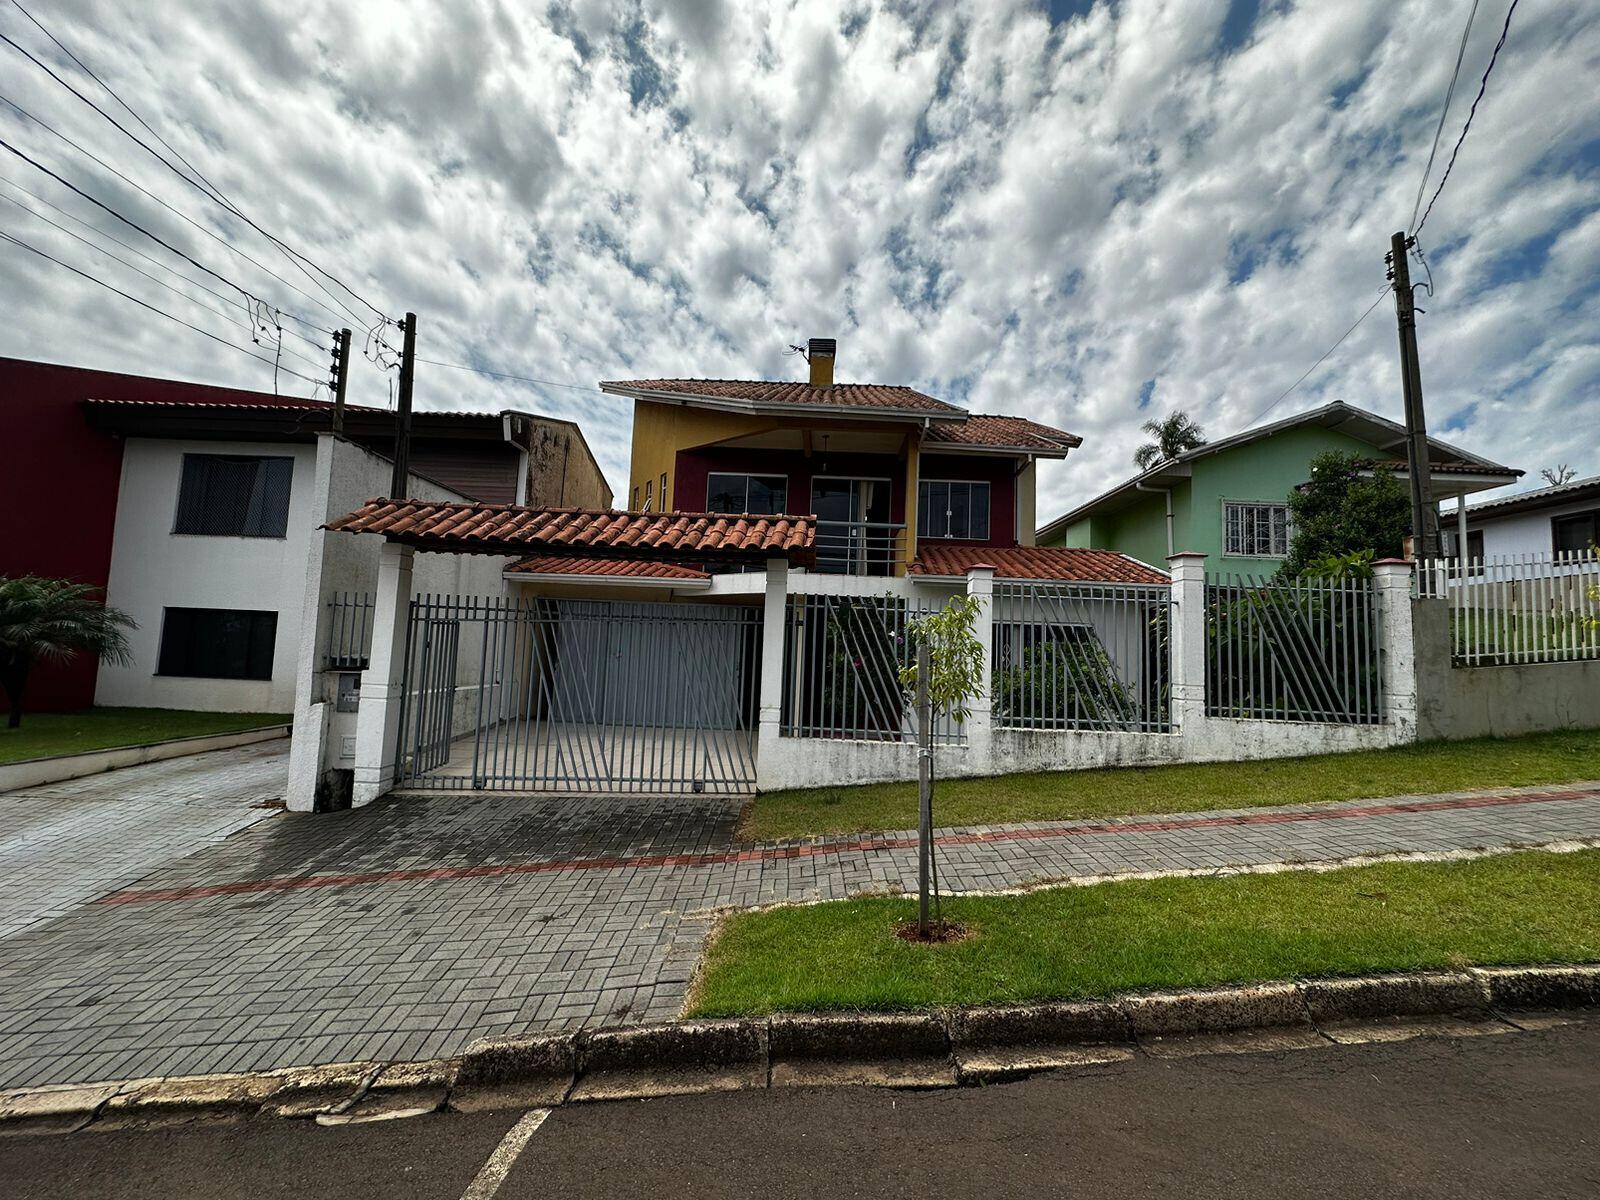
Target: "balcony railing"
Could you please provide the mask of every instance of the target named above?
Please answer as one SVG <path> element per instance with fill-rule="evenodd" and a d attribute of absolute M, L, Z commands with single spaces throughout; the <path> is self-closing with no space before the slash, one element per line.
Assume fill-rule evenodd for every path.
<path fill-rule="evenodd" d="M 860 521 L 847 522 L 818 521 L 816 538 L 817 570 L 825 573 L 867 576 L 888 576 L 896 574 L 904 558 L 902 548 L 904 524 Z"/>

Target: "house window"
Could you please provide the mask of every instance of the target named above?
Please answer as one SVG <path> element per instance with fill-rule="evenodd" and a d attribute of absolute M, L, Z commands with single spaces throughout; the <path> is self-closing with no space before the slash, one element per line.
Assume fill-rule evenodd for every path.
<path fill-rule="evenodd" d="M 206 454 L 184 454 L 174 532 L 178 534 L 283 538 L 286 534 L 293 464 L 292 458 Z"/>
<path fill-rule="evenodd" d="M 271 680 L 272 674 L 277 613 L 270 611 L 166 608 L 164 614 L 157 670 L 157 675 L 250 680 Z"/>
<path fill-rule="evenodd" d="M 638 485 L 634 485 L 632 489 L 631 496 L 630 510 L 635 512 L 639 511 L 639 489 Z"/>
<path fill-rule="evenodd" d="M 667 475 L 664 471 L 660 476 L 659 485 L 659 498 L 660 510 L 664 512 L 668 510 L 668 490 Z"/>
<path fill-rule="evenodd" d="M 1557 553 L 1572 553 L 1587 554 L 1592 545 L 1600 544 L 1600 509 L 1552 518 L 1553 550 Z"/>
<path fill-rule="evenodd" d="M 986 482 L 923 480 L 919 486 L 918 538 L 947 538 L 969 540 L 987 540 L 990 535 L 990 485 Z"/>
<path fill-rule="evenodd" d="M 647 512 L 653 511 L 653 506 L 652 502 L 653 494 L 653 480 L 646 480 L 644 486 L 644 502 L 642 511 Z"/>
<path fill-rule="evenodd" d="M 1481 562 L 1484 557 L 1484 534 L 1482 530 L 1469 530 L 1467 537 L 1467 552 L 1466 557 L 1468 561 Z M 1453 558 L 1461 558 L 1458 547 L 1460 533 L 1456 530 L 1442 530 L 1445 556 Z"/>
<path fill-rule="evenodd" d="M 1289 547 L 1288 508 L 1286 504 L 1226 502 L 1224 506 L 1225 554 L 1229 556 L 1282 558 L 1287 556 Z"/>
<path fill-rule="evenodd" d="M 707 511 L 718 513 L 771 515 L 781 514 L 786 511 L 787 495 L 787 476 L 720 473 L 712 473 L 708 476 L 707 499 Z"/>

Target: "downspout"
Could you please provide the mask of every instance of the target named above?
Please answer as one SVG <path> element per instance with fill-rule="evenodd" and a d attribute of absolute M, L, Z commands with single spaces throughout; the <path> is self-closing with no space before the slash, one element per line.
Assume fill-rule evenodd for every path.
<path fill-rule="evenodd" d="M 517 440 L 515 432 L 516 418 L 512 412 L 502 412 L 502 435 L 503 441 L 517 451 L 517 479 L 514 495 L 514 502 L 518 505 L 527 505 L 529 497 L 529 473 L 530 455 L 527 446 Z"/>
<path fill-rule="evenodd" d="M 1165 517 L 1167 553 L 1169 557 L 1175 553 L 1174 526 L 1174 512 L 1172 491 L 1170 487 L 1164 488 L 1149 486 L 1136 481 L 1134 485 L 1135 489 L 1144 492 L 1165 494 Z"/>

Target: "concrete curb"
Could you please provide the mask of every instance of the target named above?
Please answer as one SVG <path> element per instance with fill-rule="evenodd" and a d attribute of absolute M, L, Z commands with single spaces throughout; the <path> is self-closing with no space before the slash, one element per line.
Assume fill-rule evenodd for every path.
<path fill-rule="evenodd" d="M 219 750 L 246 746 L 290 736 L 291 725 L 282 724 L 226 733 L 200 735 L 137 746 L 117 747 L 69 755 L 23 760 L 0 766 L 0 793 L 73 780 L 121 768 Z"/>
<path fill-rule="evenodd" d="M 1354 978 L 1277 981 L 1230 988 L 1125 995 L 1114 999 L 916 1013 L 781 1014 L 766 1018 L 696 1020 L 475 1043 L 457 1058 L 424 1062 L 339 1064 L 257 1073 L 41 1087 L 0 1093 L 0 1136 L 161 1127 L 184 1123 L 265 1117 L 312 1118 L 324 1125 L 383 1120 L 453 1109 L 467 1112 L 789 1086 L 859 1084 L 895 1087 L 939 1087 L 1018 1078 L 1037 1071 L 1126 1060 L 1141 1052 L 1152 1056 L 1274 1051 L 1425 1035 L 1451 1036 L 1540 1026 L 1519 1014 L 1533 1013 L 1549 1024 L 1565 1009 L 1600 1009 L 1600 963 L 1400 973 Z"/>

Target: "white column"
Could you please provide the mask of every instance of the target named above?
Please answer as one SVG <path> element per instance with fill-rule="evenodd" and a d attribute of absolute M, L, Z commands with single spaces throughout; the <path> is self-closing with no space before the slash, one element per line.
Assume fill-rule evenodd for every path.
<path fill-rule="evenodd" d="M 387 541 L 380 549 L 369 665 L 362 675 L 357 722 L 352 804 L 358 807 L 371 802 L 389 791 L 396 777 L 396 758 L 403 687 L 405 652 L 413 569 L 413 548 Z"/>
<path fill-rule="evenodd" d="M 319 783 L 327 764 L 328 706 L 321 692 L 323 678 L 320 668 L 329 618 L 322 597 L 322 581 L 328 532 L 314 527 L 309 539 L 296 676 L 294 714 L 285 802 L 290 811 L 313 812 Z M 329 512 L 329 493 L 336 443 L 332 434 L 318 434 L 313 492 L 311 503 L 313 518 L 318 526 L 336 514 Z"/>
<path fill-rule="evenodd" d="M 788 562 L 775 557 L 767 562 L 758 704 L 757 757 L 757 779 L 760 786 L 764 764 L 770 773 L 782 749 L 780 744 L 788 574 Z"/>
<path fill-rule="evenodd" d="M 967 597 L 978 602 L 973 631 L 982 648 L 982 659 L 980 693 L 970 702 L 970 712 L 965 725 L 969 769 L 976 773 L 986 773 L 992 769 L 992 698 L 991 691 L 993 643 L 993 596 L 995 567 L 980 563 L 968 569 L 966 580 Z"/>
<path fill-rule="evenodd" d="M 1415 740 L 1418 707 L 1415 634 L 1411 594 L 1412 562 L 1389 558 L 1374 564 L 1374 583 L 1379 609 L 1380 638 L 1384 720 L 1390 727 L 1396 743 Z"/>
<path fill-rule="evenodd" d="M 1181 552 L 1168 556 L 1174 605 L 1171 621 L 1170 670 L 1171 720 L 1178 732 L 1196 732 L 1205 718 L 1206 704 L 1205 677 L 1206 657 L 1205 554 L 1196 552 Z"/>

